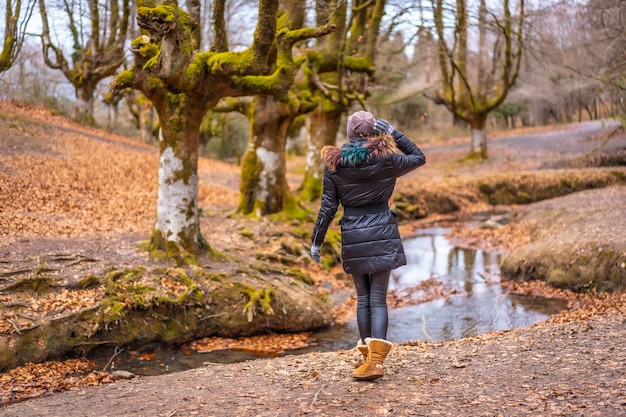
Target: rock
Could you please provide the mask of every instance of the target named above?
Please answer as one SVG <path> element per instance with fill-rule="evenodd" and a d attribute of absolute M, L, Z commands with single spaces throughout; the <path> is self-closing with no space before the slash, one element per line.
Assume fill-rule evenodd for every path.
<path fill-rule="evenodd" d="M 117 370 L 112 373 L 114 378 L 117 379 L 130 379 L 135 378 L 135 375 L 132 373 L 128 371 L 121 370 Z"/>

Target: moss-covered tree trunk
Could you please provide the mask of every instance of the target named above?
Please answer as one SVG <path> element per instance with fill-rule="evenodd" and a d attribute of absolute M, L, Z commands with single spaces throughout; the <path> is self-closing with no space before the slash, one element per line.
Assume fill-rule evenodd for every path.
<path fill-rule="evenodd" d="M 326 111 L 323 106 L 318 106 L 314 111 L 309 114 L 307 121 L 307 141 L 306 166 L 304 178 L 301 188 L 300 195 L 301 199 L 307 201 L 313 201 L 320 197 L 322 192 L 322 181 L 324 170 L 324 165 L 319 151 L 326 145 L 334 146 L 341 121 L 342 110 L 336 107 L 331 110 Z"/>
<path fill-rule="evenodd" d="M 285 146 L 288 127 L 299 113 L 297 107 L 291 104 L 278 102 L 274 97 L 264 96 L 256 96 L 250 108 L 251 131 L 249 143 L 242 161 L 242 175 L 239 211 L 245 214 L 253 213 L 258 216 L 281 212 L 291 197 L 286 178 L 286 163 Z"/>
<path fill-rule="evenodd" d="M 199 247 L 198 190 L 198 159 L 199 125 L 202 118 L 193 102 L 185 94 L 170 95 L 166 102 L 157 102 L 156 108 L 162 123 L 162 136 L 159 142 L 160 157 L 159 162 L 159 183 L 157 205 L 157 217 L 151 240 L 153 247 L 170 253 L 193 254 L 198 253 Z"/>
<path fill-rule="evenodd" d="M 304 180 L 300 187 L 300 199 L 307 201 L 313 201 L 321 196 L 322 188 L 323 166 L 320 155 L 321 148 L 326 145 L 334 145 L 341 122 L 341 115 L 355 102 L 362 102 L 368 94 L 369 77 L 373 75 L 378 34 L 386 0 L 364 1 L 359 0 L 353 3 L 349 14 L 347 2 L 334 0 L 328 1 L 319 0 L 316 9 L 318 22 L 329 21 L 338 27 L 337 32 L 319 40 L 316 51 L 309 55 L 309 64 L 311 68 L 310 85 L 315 97 L 320 103 L 317 109 L 309 115 L 309 133 L 307 137 L 307 162 Z"/>
<path fill-rule="evenodd" d="M 152 36 L 142 35 L 133 41 L 131 49 L 135 57 L 135 66 L 117 75 L 111 87 L 112 92 L 130 88 L 140 90 L 154 105 L 158 112 L 162 131 L 160 143 L 159 190 L 157 218 L 151 241 L 153 249 L 167 252 L 168 257 L 193 260 L 204 242 L 199 232 L 197 167 L 200 126 L 207 111 L 215 107 L 221 98 L 263 95 L 266 103 L 288 101 L 288 91 L 304 58 L 293 59 L 292 45 L 305 39 L 326 35 L 334 30 L 332 26 L 277 31 L 278 0 L 259 0 L 259 15 L 252 45 L 242 52 L 229 52 L 224 38 L 212 50 L 201 52 L 194 49 L 194 30 L 196 22 L 173 0 L 138 2 L 138 25 Z M 289 120 L 264 120 L 275 115 L 270 111 L 262 111 L 260 107 L 253 135 L 258 138 L 254 150 L 248 155 L 261 163 L 253 165 L 250 175 L 258 177 L 261 189 L 249 194 L 252 209 L 257 203 L 266 211 L 283 204 L 286 185 L 284 181 L 284 141 Z M 223 16 L 213 15 L 215 33 L 225 33 Z M 283 183 L 276 176 L 276 172 L 282 173 Z M 219 6 L 213 13 L 225 12 Z"/>

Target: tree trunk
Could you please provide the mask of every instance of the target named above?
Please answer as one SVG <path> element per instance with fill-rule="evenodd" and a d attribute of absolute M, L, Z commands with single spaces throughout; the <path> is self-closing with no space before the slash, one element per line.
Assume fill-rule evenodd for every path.
<path fill-rule="evenodd" d="M 288 127 L 297 115 L 297 110 L 285 104 L 279 102 L 271 96 L 256 96 L 251 107 L 251 133 L 247 149 L 242 161 L 241 188 L 239 211 L 244 214 L 253 214 L 260 216 L 281 212 L 285 206 L 286 201 L 291 197 L 286 178 L 286 166 L 285 147 Z"/>
<path fill-rule="evenodd" d="M 475 119 L 471 121 L 470 125 L 471 131 L 471 146 L 470 157 L 478 157 L 481 159 L 487 159 L 488 157 L 487 151 L 486 130 L 485 128 L 487 116 L 486 114 L 482 115 L 478 115 Z"/>
<path fill-rule="evenodd" d="M 83 82 L 82 84 L 76 87 L 76 112 L 75 116 L 77 120 L 91 124 L 95 120 L 93 116 L 94 112 L 94 96 L 95 86 L 88 82 Z"/>
<path fill-rule="evenodd" d="M 140 137 L 142 142 L 146 143 L 151 144 L 155 142 L 154 137 L 154 112 L 152 103 L 148 100 L 143 100 L 143 102 L 140 102 L 139 111 L 139 117 Z"/>
<path fill-rule="evenodd" d="M 307 201 L 313 201 L 321 197 L 322 189 L 322 181 L 324 170 L 324 165 L 320 154 L 321 148 L 327 145 L 333 146 L 336 142 L 336 139 L 341 120 L 341 110 L 324 111 L 320 105 L 315 110 L 308 115 L 307 122 L 307 146 L 306 167 L 304 179 L 301 186 L 300 199 Z"/>
<path fill-rule="evenodd" d="M 159 184 L 157 206 L 157 217 L 151 240 L 151 248 L 185 256 L 188 254 L 195 255 L 199 252 L 198 182 L 198 157 L 199 125 L 202 119 L 200 112 L 194 110 L 198 107 L 191 104 L 183 93 L 175 96 L 171 95 L 167 104 L 156 105 L 162 124 L 162 134 L 159 144 L 160 153 L 159 170 Z"/>

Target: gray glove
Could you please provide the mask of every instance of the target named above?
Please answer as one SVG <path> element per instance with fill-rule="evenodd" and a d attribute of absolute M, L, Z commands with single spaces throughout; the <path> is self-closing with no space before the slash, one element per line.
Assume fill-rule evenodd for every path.
<path fill-rule="evenodd" d="M 379 134 L 393 134 L 394 130 L 395 130 L 389 122 L 381 118 L 380 118 L 375 121 L 374 128 L 375 132 Z"/>
<path fill-rule="evenodd" d="M 315 262 L 319 263 L 321 260 L 320 255 L 320 251 L 321 247 L 320 246 L 312 245 L 311 248 L 311 255 Z"/>

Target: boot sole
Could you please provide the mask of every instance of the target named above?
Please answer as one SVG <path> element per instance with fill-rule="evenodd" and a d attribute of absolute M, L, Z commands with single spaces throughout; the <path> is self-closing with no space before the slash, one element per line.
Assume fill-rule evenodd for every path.
<path fill-rule="evenodd" d="M 369 381 L 374 380 L 380 378 L 384 375 L 382 371 L 377 372 L 371 371 L 366 373 L 355 375 L 351 375 L 357 380 Z"/>

